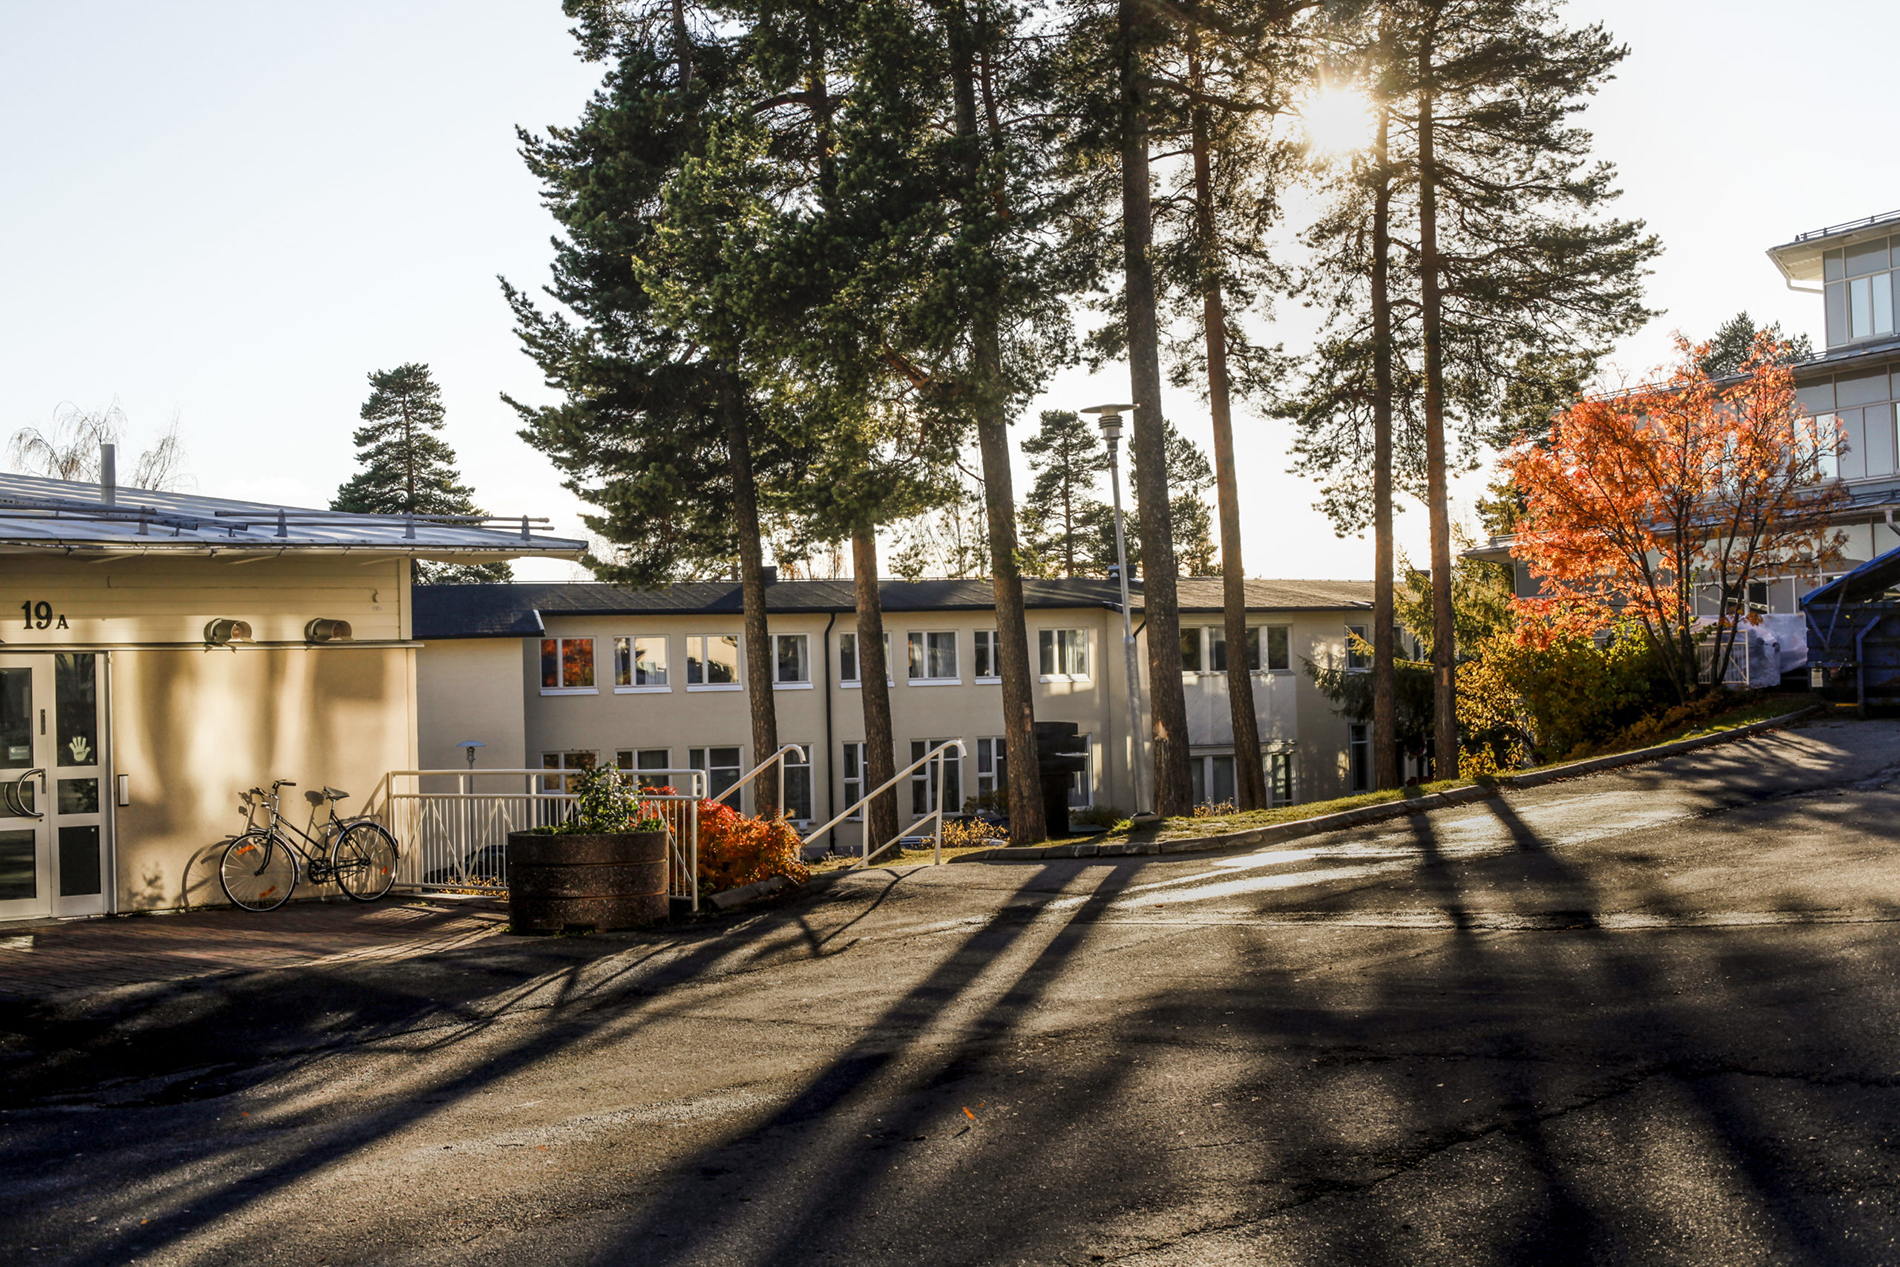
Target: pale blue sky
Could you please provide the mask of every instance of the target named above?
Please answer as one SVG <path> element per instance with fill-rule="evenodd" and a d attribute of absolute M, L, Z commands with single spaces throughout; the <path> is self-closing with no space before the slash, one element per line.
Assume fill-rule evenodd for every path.
<path fill-rule="evenodd" d="M 516 345 L 494 276 L 534 286 L 545 277 L 551 228 L 516 153 L 513 126 L 571 122 L 598 75 L 577 61 L 556 0 L 287 4 L 0 0 L 0 426 L 47 425 L 60 403 L 123 405 L 136 442 L 178 413 L 200 492 L 322 505 L 352 467 L 351 433 L 370 370 L 416 359 L 433 365 L 449 408 L 449 437 L 484 505 L 498 513 L 548 513 L 573 530 L 576 508 L 544 458 L 519 440 L 499 391 L 537 399 L 539 376 Z M 1622 214 L 1647 218 L 1668 248 L 1651 283 L 1652 304 L 1670 311 L 1618 352 L 1632 374 L 1666 358 L 1671 328 L 1701 335 L 1739 308 L 1819 336 L 1818 301 L 1786 290 L 1762 250 L 1806 229 L 1900 207 L 1900 168 L 1891 157 L 1900 5 L 1819 1 L 1802 6 L 1584 0 L 1569 7 L 1573 20 L 1602 19 L 1633 53 L 1589 114 L 1602 154 L 1622 168 Z M 1238 440 L 1251 575 L 1367 576 L 1370 543 L 1338 540 L 1310 507 L 1312 488 L 1284 471 L 1289 439 L 1281 425 L 1242 414 Z M 1126 373 L 1062 374 L 1038 407 L 1073 407 L 1126 396 Z M 1204 439 L 1199 403 L 1182 395 L 1169 414 Z M 1402 543 L 1422 557 L 1423 515 L 1401 516 Z M 1305 327 L 1292 313 L 1282 335 L 1297 348 Z M 565 575 L 564 565 L 538 564 L 523 574 Z"/>

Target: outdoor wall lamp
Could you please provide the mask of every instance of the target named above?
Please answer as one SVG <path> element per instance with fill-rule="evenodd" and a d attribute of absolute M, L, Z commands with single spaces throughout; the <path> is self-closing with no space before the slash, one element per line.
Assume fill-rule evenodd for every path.
<path fill-rule="evenodd" d="M 311 643 L 325 643 L 335 641 L 349 641 L 353 639 L 353 632 L 351 624 L 345 620 L 320 618 L 311 620 L 305 627 L 305 640 Z"/>
<path fill-rule="evenodd" d="M 251 643 L 253 639 L 252 627 L 246 621 L 227 618 L 220 618 L 208 622 L 204 630 L 204 640 L 208 646 L 218 647 L 231 645 L 237 643 Z"/>

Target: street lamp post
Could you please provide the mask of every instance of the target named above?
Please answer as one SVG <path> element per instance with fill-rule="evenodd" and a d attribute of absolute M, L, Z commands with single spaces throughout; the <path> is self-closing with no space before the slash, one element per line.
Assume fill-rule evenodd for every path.
<path fill-rule="evenodd" d="M 1133 410 L 1135 405 L 1098 405 L 1081 412 L 1097 416 L 1098 425 L 1107 446 L 1111 481 L 1125 664 L 1128 686 L 1131 741 L 1131 770 L 1136 814 L 1145 813 L 1147 802 L 1143 791 L 1142 728 L 1143 715 L 1137 650 L 1133 627 L 1120 486 L 1118 444 L 1123 428 L 1122 410 Z"/>

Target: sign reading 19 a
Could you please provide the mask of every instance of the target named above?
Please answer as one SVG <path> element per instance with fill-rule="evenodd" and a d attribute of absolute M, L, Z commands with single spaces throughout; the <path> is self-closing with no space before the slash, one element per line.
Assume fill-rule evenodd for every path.
<path fill-rule="evenodd" d="M 23 615 L 23 627 L 29 629 L 46 629 L 50 627 L 61 629 L 70 629 L 65 614 L 55 614 L 49 602 L 44 601 L 34 602 L 30 600 L 21 604 Z"/>

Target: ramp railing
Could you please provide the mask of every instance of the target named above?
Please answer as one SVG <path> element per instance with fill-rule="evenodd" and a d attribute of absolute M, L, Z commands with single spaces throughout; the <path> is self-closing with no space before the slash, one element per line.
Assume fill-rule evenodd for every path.
<path fill-rule="evenodd" d="M 928 821 L 933 824 L 933 863 L 941 864 L 944 806 L 945 754 L 954 747 L 960 759 L 968 754 L 962 741 L 953 739 L 940 744 L 898 771 L 890 778 L 854 802 L 832 819 L 816 828 L 804 837 L 804 843 L 809 845 L 850 817 L 868 803 L 931 761 L 936 761 L 936 779 L 935 794 L 931 799 L 934 809 L 876 848 L 871 848 L 868 816 L 862 839 L 862 854 L 858 866 L 867 866 L 871 858 L 881 854 L 908 836 L 915 835 L 915 827 Z"/>
<path fill-rule="evenodd" d="M 576 795 L 567 790 L 563 772 L 540 769 L 463 770 L 393 770 L 384 777 L 364 809 L 390 831 L 399 845 L 397 886 L 412 891 L 507 892 L 506 843 L 508 834 L 559 823 L 571 814 Z M 665 794 L 641 793 L 641 801 L 666 821 L 669 835 L 669 894 L 690 900 L 697 910 L 698 805 L 705 792 L 705 774 L 695 769 L 620 771 L 622 778 L 661 777 L 685 782 L 685 791 Z"/>

